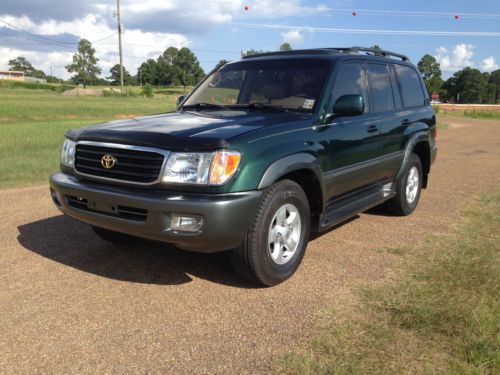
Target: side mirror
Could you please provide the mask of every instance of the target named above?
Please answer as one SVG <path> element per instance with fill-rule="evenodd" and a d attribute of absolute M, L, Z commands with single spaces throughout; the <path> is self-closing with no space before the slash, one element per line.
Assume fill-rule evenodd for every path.
<path fill-rule="evenodd" d="M 178 97 L 177 100 L 177 107 L 179 107 L 183 102 L 186 98 L 186 95 L 182 95 Z"/>
<path fill-rule="evenodd" d="M 344 95 L 339 97 L 335 103 L 333 109 L 333 113 L 337 116 L 353 116 L 360 115 L 364 113 L 365 106 L 364 99 L 362 95 Z"/>

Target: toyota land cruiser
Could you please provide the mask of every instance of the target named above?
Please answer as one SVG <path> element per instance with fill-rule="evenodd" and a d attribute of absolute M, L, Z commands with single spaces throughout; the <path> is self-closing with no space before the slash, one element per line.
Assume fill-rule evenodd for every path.
<path fill-rule="evenodd" d="M 275 52 L 248 56 L 214 70 L 186 97 L 180 97 L 177 112 L 113 122 L 68 131 L 62 148 L 61 171 L 50 177 L 51 194 L 55 204 L 64 214 L 91 225 L 99 236 L 111 242 L 123 242 L 136 237 L 166 242 L 187 250 L 205 252 L 231 251 L 232 263 L 239 274 L 259 284 L 269 286 L 282 282 L 293 274 L 302 260 L 311 231 L 322 232 L 362 211 L 381 204 L 399 215 L 408 215 L 415 210 L 436 156 L 436 121 L 425 86 L 418 72 L 406 56 L 378 49 L 351 47 Z"/>

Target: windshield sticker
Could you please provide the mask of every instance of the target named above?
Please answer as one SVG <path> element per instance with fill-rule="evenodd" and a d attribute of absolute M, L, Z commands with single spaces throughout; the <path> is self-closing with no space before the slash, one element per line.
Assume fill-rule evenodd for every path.
<path fill-rule="evenodd" d="M 305 99 L 304 101 L 303 108 L 306 109 L 312 109 L 314 105 L 315 101 L 316 100 L 310 99 Z"/>

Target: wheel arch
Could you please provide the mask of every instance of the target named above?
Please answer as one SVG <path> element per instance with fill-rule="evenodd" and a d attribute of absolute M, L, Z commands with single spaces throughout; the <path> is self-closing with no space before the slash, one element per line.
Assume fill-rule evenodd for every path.
<path fill-rule="evenodd" d="M 311 224 L 312 228 L 316 228 L 319 223 L 319 215 L 323 212 L 324 204 L 324 194 L 325 190 L 322 175 L 322 170 L 318 161 L 313 155 L 305 153 L 300 153 L 287 156 L 277 160 L 269 166 L 263 175 L 258 186 L 259 189 L 264 189 L 281 180 L 288 179 L 297 183 L 304 191 L 308 199 L 311 213 Z"/>
<path fill-rule="evenodd" d="M 431 157 L 431 150 L 429 142 L 429 136 L 428 131 L 419 131 L 412 136 L 408 142 L 406 146 L 402 165 L 397 175 L 396 180 L 399 178 L 404 171 L 409 161 L 411 154 L 415 153 L 420 159 L 422 164 L 423 174 L 422 188 L 427 188 L 428 174 L 430 173 Z"/>

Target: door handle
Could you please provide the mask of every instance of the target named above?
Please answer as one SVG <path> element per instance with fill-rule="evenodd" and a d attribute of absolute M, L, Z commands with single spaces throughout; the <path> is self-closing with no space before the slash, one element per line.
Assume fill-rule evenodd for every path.
<path fill-rule="evenodd" d="M 403 121 L 402 119 L 401 125 L 406 126 L 408 126 L 412 124 L 412 122 L 408 119 L 404 119 Z"/>
<path fill-rule="evenodd" d="M 366 131 L 369 133 L 379 132 L 378 131 L 378 126 L 374 125 L 369 125 L 371 126 L 368 126 Z"/>

